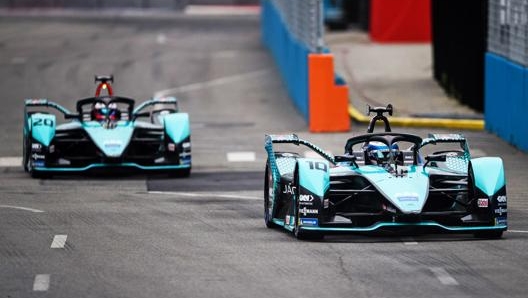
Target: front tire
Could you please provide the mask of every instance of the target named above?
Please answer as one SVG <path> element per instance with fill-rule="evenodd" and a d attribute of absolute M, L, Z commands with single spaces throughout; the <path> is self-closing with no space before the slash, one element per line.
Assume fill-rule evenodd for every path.
<path fill-rule="evenodd" d="M 265 224 L 267 228 L 275 228 L 278 226 L 272 221 L 273 215 L 273 208 L 270 201 L 270 193 L 274 191 L 274 185 L 273 176 L 268 162 L 267 161 L 265 173 L 264 190 L 264 218 Z"/>
<path fill-rule="evenodd" d="M 299 240 L 321 240 L 324 238 L 324 234 L 320 232 L 314 231 L 307 231 L 301 229 L 299 224 L 300 220 L 299 215 L 300 206 L 299 201 L 299 192 L 300 188 L 299 179 L 298 168 L 296 168 L 294 172 L 294 180 L 295 192 L 294 196 L 295 202 L 294 206 L 295 206 L 294 210 L 295 220 L 293 232 L 294 236 Z"/>

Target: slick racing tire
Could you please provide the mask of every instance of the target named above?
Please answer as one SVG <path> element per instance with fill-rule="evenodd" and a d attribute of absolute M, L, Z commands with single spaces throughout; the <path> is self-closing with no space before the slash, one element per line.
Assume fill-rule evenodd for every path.
<path fill-rule="evenodd" d="M 25 135 L 23 138 L 23 162 L 22 160 L 24 170 L 25 172 L 29 172 L 29 168 L 30 152 L 29 140 Z"/>
<path fill-rule="evenodd" d="M 300 240 L 321 240 L 324 238 L 324 234 L 320 232 L 302 230 L 299 225 L 299 211 L 300 207 L 298 197 L 299 199 L 299 191 L 300 189 L 298 168 L 296 168 L 294 172 L 295 200 L 294 207 L 295 205 L 294 211 L 295 219 L 293 232 L 295 237 Z"/>
<path fill-rule="evenodd" d="M 278 226 L 272 221 L 273 215 L 273 209 L 272 205 L 270 201 L 270 193 L 274 192 L 274 185 L 272 173 L 268 162 L 266 163 L 264 190 L 264 218 L 265 224 L 267 228 L 275 228 Z"/>

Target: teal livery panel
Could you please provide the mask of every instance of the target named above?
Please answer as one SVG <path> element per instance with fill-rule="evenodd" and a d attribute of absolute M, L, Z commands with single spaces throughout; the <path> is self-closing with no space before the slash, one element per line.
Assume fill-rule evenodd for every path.
<path fill-rule="evenodd" d="M 471 162 L 475 178 L 475 186 L 488 196 L 492 196 L 493 195 L 506 185 L 503 163 L 501 158 L 495 157 L 482 157 L 480 158 L 476 158 L 471 160 Z"/>
<path fill-rule="evenodd" d="M 30 116 L 29 120 L 31 128 L 30 130 L 33 138 L 44 146 L 48 147 L 55 135 L 55 131 L 56 119 L 55 115 L 49 114 L 36 113 Z"/>
<path fill-rule="evenodd" d="M 189 115 L 186 113 L 173 113 L 167 115 L 163 117 L 163 121 L 164 125 L 167 135 L 171 138 L 173 142 L 178 143 L 183 141 L 190 136 L 190 132 Z"/>

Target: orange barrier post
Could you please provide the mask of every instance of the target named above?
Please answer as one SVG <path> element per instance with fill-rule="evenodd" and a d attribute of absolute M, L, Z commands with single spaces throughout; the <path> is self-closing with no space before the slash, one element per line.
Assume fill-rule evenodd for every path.
<path fill-rule="evenodd" d="M 350 118 L 348 112 L 348 86 L 344 85 L 335 85 L 334 78 L 333 54 L 309 54 L 308 60 L 309 121 L 309 128 L 311 132 L 333 132 L 346 131 L 350 130 Z"/>

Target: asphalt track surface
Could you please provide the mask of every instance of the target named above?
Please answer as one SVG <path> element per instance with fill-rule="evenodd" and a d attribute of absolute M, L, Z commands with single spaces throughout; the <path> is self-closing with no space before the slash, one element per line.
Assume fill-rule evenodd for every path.
<path fill-rule="evenodd" d="M 264 134 L 294 132 L 335 153 L 341 152 L 346 137 L 365 131 L 365 126 L 354 125 L 352 132 L 344 134 L 308 134 L 305 123 L 289 102 L 270 55 L 261 47 L 258 18 L 254 17 L 201 17 L 160 20 L 154 18 L 108 19 L 72 18 L 0 18 L 0 90 L 2 95 L 0 113 L 0 158 L 20 157 L 23 98 L 48 98 L 73 109 L 75 99 L 91 95 L 94 90 L 93 74 L 113 73 L 116 79 L 114 86 L 117 93 L 143 100 L 162 90 L 178 95 L 182 109 L 191 115 L 194 169 L 190 179 L 180 179 L 144 175 L 55 177 L 49 180 L 30 179 L 20 166 L 0 167 L 0 297 L 361 297 L 526 297 L 528 286 L 527 156 L 486 132 L 465 131 L 476 153 L 503 156 L 507 173 L 510 230 L 502 240 L 477 240 L 469 235 L 435 235 L 331 236 L 320 242 L 300 242 L 287 232 L 264 227 L 262 195 L 265 154 L 263 148 Z M 247 162 L 228 161 L 228 153 L 250 152 Z M 428 131 L 412 128 L 411 132 L 426 136 Z"/>

